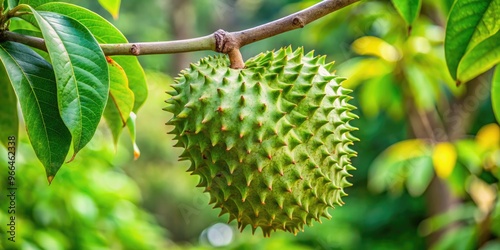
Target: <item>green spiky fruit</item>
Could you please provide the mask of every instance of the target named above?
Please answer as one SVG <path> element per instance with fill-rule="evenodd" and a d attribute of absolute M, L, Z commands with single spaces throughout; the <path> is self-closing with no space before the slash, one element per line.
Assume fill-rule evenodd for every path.
<path fill-rule="evenodd" d="M 348 147 L 357 139 L 349 133 L 356 129 L 347 123 L 357 116 L 350 112 L 354 107 L 348 103 L 350 90 L 342 88 L 339 83 L 342 79 L 327 72 L 333 63 L 325 65 L 325 57 L 314 57 L 312 52 L 304 55 L 302 49 L 285 48 L 274 52 L 266 52 L 248 60 L 243 70 L 229 69 L 229 62 L 226 57 L 205 58 L 183 71 L 172 86 L 174 90 L 168 92 L 172 97 L 166 101 L 169 105 L 164 109 L 175 114 L 167 124 L 175 126 L 171 133 L 176 135 L 178 146 L 186 148 L 180 158 L 191 161 L 190 173 L 200 176 L 199 186 L 209 193 L 214 207 L 221 208 L 221 214 L 229 213 L 229 221 L 236 220 L 241 231 L 249 224 L 254 232 L 260 226 L 265 236 L 269 236 L 272 230 L 283 230 L 295 233 L 314 220 L 319 221 L 321 216 L 330 218 L 327 208 L 343 204 L 341 197 L 346 195 L 343 188 L 352 185 L 345 179 L 351 175 L 347 171 L 354 169 L 349 159 L 357 153 Z"/>

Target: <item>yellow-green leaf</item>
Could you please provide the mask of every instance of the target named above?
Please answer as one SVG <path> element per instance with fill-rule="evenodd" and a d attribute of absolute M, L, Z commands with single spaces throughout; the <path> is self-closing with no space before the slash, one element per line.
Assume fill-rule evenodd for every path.
<path fill-rule="evenodd" d="M 491 94 L 492 103 L 493 107 L 493 110 L 495 114 L 497 122 L 500 123 L 500 67 L 497 66 L 494 73 L 492 81 Z"/>
<path fill-rule="evenodd" d="M 454 145 L 448 142 L 443 142 L 435 145 L 432 157 L 434 168 L 437 176 L 443 179 L 447 178 L 452 172 L 455 166 L 457 159 L 457 154 Z"/>
<path fill-rule="evenodd" d="M 479 146 L 484 149 L 495 149 L 499 147 L 500 145 L 500 128 L 498 124 L 492 123 L 484 126 L 479 130 L 476 136 L 476 141 Z"/>
<path fill-rule="evenodd" d="M 133 108 L 134 100 L 134 93 L 130 90 L 126 73 L 121 66 L 109 57 L 107 57 L 109 73 L 110 73 L 110 89 L 109 96 L 104 115 L 104 117 L 110 128 L 112 133 L 115 145 L 123 129 L 126 125 Z"/>
<path fill-rule="evenodd" d="M 489 37 L 478 44 L 473 48 L 466 53 L 460 62 L 457 73 L 457 79 L 463 83 L 468 81 L 474 78 L 490 69 L 499 63 L 500 63 L 500 32 L 498 32 L 493 36 Z"/>
<path fill-rule="evenodd" d="M 399 142 L 392 145 L 379 155 L 375 160 L 370 167 L 370 176 L 368 184 L 369 188 L 374 191 L 379 192 L 385 189 L 391 189 L 402 188 L 406 181 L 408 182 L 407 178 L 411 178 L 411 172 L 413 172 L 415 167 L 419 167 L 420 163 L 425 162 L 425 160 L 421 161 L 420 158 L 430 157 L 430 152 L 429 147 L 424 140 L 413 139 Z M 413 190 L 417 193 L 424 188 L 423 182 L 420 186 Z M 406 184 L 415 187 L 415 183 L 411 182 Z M 425 170 L 420 174 L 426 177 Z"/>
<path fill-rule="evenodd" d="M 353 50 L 357 53 L 361 55 L 369 55 L 376 56 L 389 62 L 394 62 L 400 59 L 400 55 L 396 48 L 390 44 L 381 39 L 377 37 L 371 36 L 364 36 L 354 41 L 352 45 Z"/>
<path fill-rule="evenodd" d="M 112 15 L 114 19 L 117 19 L 119 15 L 119 11 L 121 2 L 121 0 L 98 0 L 102 7 Z"/>

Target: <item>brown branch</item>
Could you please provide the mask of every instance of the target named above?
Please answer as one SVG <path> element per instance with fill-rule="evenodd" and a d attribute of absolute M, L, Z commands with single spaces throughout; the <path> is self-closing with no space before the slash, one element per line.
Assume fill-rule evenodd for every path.
<path fill-rule="evenodd" d="M 254 42 L 280 34 L 285 32 L 304 27 L 306 25 L 326 15 L 343 8 L 361 0 L 325 0 L 327 1 L 322 1 L 308 8 L 277 20 L 252 28 L 231 33 L 234 37 L 240 47 Z"/>
<path fill-rule="evenodd" d="M 102 44 L 100 45 L 105 55 L 131 55 L 136 56 L 154 54 L 167 54 L 205 50 L 211 50 L 222 53 L 237 55 L 236 50 L 246 45 L 289 31 L 300 28 L 328 14 L 348 6 L 361 0 L 324 0 L 308 8 L 277 20 L 252 28 L 240 31 L 230 32 L 219 30 L 210 35 L 201 37 L 183 40 L 156 42 L 125 43 L 121 44 Z M 39 38 L 17 34 L 13 32 L 5 31 L 0 36 L 2 40 L 12 41 L 22 43 L 35 48 L 46 50 L 44 40 Z M 238 61 L 234 57 L 232 61 Z"/>
<path fill-rule="evenodd" d="M 41 38 L 24 35 L 13 32 L 7 31 L 3 31 L 5 32 L 0 33 L 0 42 L 5 40 L 6 41 L 11 41 L 21 43 L 29 46 L 35 48 L 42 50 L 47 51 L 46 45 L 45 44 L 44 39 Z"/>

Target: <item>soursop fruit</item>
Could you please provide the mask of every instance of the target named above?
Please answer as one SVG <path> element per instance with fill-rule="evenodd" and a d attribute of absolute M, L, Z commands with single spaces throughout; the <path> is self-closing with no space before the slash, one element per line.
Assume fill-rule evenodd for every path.
<path fill-rule="evenodd" d="M 224 214 L 228 212 L 230 221 L 236 220 L 241 231 L 249 224 L 254 232 L 260 226 L 265 236 L 269 236 L 271 231 L 282 230 L 296 233 L 314 220 L 319 222 L 321 217 L 331 218 L 328 208 L 343 204 L 341 197 L 346 195 L 344 188 L 351 185 L 345 178 L 352 176 L 347 172 L 354 169 L 349 159 L 357 154 L 347 146 L 358 140 L 349 133 L 356 129 L 347 122 L 357 117 L 351 112 L 355 107 L 347 103 L 351 91 L 340 86 L 342 79 L 328 72 L 333 63 L 325 64 L 325 57 L 313 56 L 312 52 L 304 55 L 302 47 L 294 51 L 289 47 L 273 52 L 263 53 L 247 61 L 244 69 L 230 69 L 228 57 L 222 56 L 205 58 L 182 71 L 172 86 L 173 90 L 167 92 L 171 96 L 165 109 L 173 114 L 173 118 L 166 124 L 175 126 L 171 132 L 179 142 L 175 145 L 185 149 L 179 159 L 192 161 L 188 172 L 200 177 L 199 187 L 203 187 L 210 195 L 210 202 Z"/>

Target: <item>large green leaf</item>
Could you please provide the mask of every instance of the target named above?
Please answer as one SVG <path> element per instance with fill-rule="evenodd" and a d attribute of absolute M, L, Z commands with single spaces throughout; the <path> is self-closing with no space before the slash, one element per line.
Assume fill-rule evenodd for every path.
<path fill-rule="evenodd" d="M 77 20 L 89 29 L 97 40 L 101 43 L 128 43 L 127 39 L 119 30 L 106 20 L 97 14 L 89 10 L 75 5 L 64 3 L 48 3 L 36 8 L 39 10 L 54 12 L 69 16 Z M 110 79 L 116 83 L 117 79 L 122 79 L 128 82 L 122 82 L 121 85 L 127 85 L 133 93 L 134 98 L 130 98 L 118 101 L 123 101 L 133 102 L 133 112 L 136 113 L 146 100 L 148 93 L 145 74 L 137 58 L 128 56 L 112 56 L 111 59 L 120 66 L 126 74 L 126 78 L 123 78 L 120 71 L 116 71 L 110 70 Z M 109 99 L 104 114 L 104 116 L 116 142 L 123 128 L 121 125 L 123 121 L 120 116 L 120 112 L 116 107 Z M 126 121 L 130 131 L 136 130 L 130 126 L 135 126 L 135 122 Z M 134 139 L 134 151 L 138 152 Z M 135 138 L 135 131 L 133 135 Z"/>
<path fill-rule="evenodd" d="M 115 19 L 117 19 L 119 14 L 119 11 L 121 0 L 98 0 L 102 7 L 108 11 L 113 17 Z"/>
<path fill-rule="evenodd" d="M 57 88 L 54 74 L 51 65 L 37 54 L 25 45 L 9 42 L 0 43 L 0 59 L 6 67 L 8 76 L 20 101 L 21 110 L 22 110 L 28 134 L 34 150 L 37 156 L 45 167 L 49 181 L 51 181 L 63 163 L 68 153 L 71 142 L 71 135 L 60 116 L 57 100 Z"/>
<path fill-rule="evenodd" d="M 106 121 L 112 132 L 115 144 L 116 144 L 123 129 L 126 125 L 131 111 L 132 113 L 133 105 L 134 93 L 129 89 L 127 77 L 122 67 L 110 58 L 107 57 L 110 75 L 111 76 L 109 97 L 104 114 Z"/>
<path fill-rule="evenodd" d="M 455 1 L 456 0 L 442 0 L 437 3 L 440 5 L 443 12 L 443 14 L 448 15 Z"/>
<path fill-rule="evenodd" d="M 500 19 L 500 0 L 457 0 L 450 11 L 446 29 L 445 46 L 445 56 L 449 71 L 453 78 L 457 80 L 457 71 L 460 62 L 466 53 L 481 42 L 497 33 L 500 28 L 500 22 L 497 21 Z"/>
<path fill-rule="evenodd" d="M 7 142 L 8 142 L 7 138 L 14 135 L 17 139 L 18 131 L 18 125 L 19 127 L 17 108 L 17 98 L 11 85 L 11 83 L 5 70 L 3 65 L 0 62 L 0 127 L 0 141 L 8 148 Z"/>
<path fill-rule="evenodd" d="M 421 0 L 392 0 L 393 5 L 406 22 L 408 26 L 411 26 L 417 17 L 420 11 L 421 5 Z"/>
<path fill-rule="evenodd" d="M 19 0 L 19 4 L 26 4 L 32 7 L 36 7 L 43 4 L 50 2 L 52 2 L 55 0 Z"/>
<path fill-rule="evenodd" d="M 86 9 L 75 5 L 64 3 L 47 3 L 37 8 L 37 10 L 56 12 L 70 17 L 77 20 L 90 30 L 99 43 L 126 43 L 128 42 L 124 35 L 119 30 L 106 20 L 97 14 Z M 134 112 L 136 113 L 146 100 L 148 94 L 145 74 L 137 58 L 129 56 L 112 56 L 111 58 L 123 68 L 127 76 L 129 83 L 129 87 L 134 93 Z"/>
<path fill-rule="evenodd" d="M 457 75 L 457 79 L 462 82 L 466 82 L 485 72 L 493 67 L 500 62 L 500 32 L 497 32 L 495 35 L 488 38 L 479 43 L 465 54 L 459 65 Z"/>
<path fill-rule="evenodd" d="M 498 123 L 500 123 L 500 68 L 498 65 L 495 70 L 495 71 L 492 82 L 491 95 L 493 110 L 496 117 Z"/>
<path fill-rule="evenodd" d="M 17 0 L 4 0 L 3 3 L 4 9 L 11 9 L 16 6 L 17 6 L 19 1 Z"/>
<path fill-rule="evenodd" d="M 106 59 L 98 43 L 87 28 L 77 21 L 67 16 L 56 13 L 31 10 L 42 32 L 56 76 L 57 84 L 58 101 L 62 119 L 72 134 L 73 140 L 74 156 L 91 140 L 100 121 L 107 101 L 109 89 L 109 76 Z"/>

